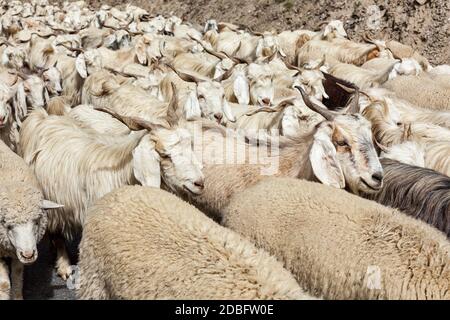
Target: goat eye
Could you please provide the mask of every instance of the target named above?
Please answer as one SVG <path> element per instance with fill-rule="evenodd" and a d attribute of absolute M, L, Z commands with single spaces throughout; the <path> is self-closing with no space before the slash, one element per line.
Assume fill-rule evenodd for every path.
<path fill-rule="evenodd" d="M 337 143 L 336 144 L 339 146 L 346 147 L 350 145 L 344 140 L 340 140 L 335 142 Z"/>
<path fill-rule="evenodd" d="M 396 124 L 397 126 L 401 126 L 404 124 L 401 122 L 397 122 Z"/>

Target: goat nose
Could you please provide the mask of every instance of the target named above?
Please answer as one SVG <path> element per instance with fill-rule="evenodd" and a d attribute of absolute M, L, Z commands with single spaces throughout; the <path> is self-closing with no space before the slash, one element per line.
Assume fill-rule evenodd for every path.
<path fill-rule="evenodd" d="M 270 101 L 271 102 L 269 98 L 266 98 L 262 99 L 262 102 L 266 105 L 270 105 Z"/>
<path fill-rule="evenodd" d="M 20 253 L 21 257 L 27 260 L 29 260 L 33 258 L 35 254 L 35 250 L 27 250 L 25 251 L 20 251 Z"/>
<path fill-rule="evenodd" d="M 202 189 L 204 188 L 204 184 L 203 180 L 198 180 L 194 182 L 194 185 L 199 188 Z"/>
<path fill-rule="evenodd" d="M 214 116 L 217 120 L 221 120 L 223 116 L 223 114 L 221 113 L 215 113 Z"/>
<path fill-rule="evenodd" d="M 372 175 L 372 179 L 379 184 L 381 184 L 381 183 L 383 179 L 383 173 L 381 172 L 377 172 Z"/>

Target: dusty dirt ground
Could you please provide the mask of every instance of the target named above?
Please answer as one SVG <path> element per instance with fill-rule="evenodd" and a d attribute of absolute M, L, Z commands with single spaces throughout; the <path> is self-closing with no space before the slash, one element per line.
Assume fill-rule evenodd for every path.
<path fill-rule="evenodd" d="M 446 0 L 298 0 L 217 0 L 213 1 L 203 0 L 139 0 L 126 2 L 118 0 L 85 0 L 96 8 L 104 3 L 121 6 L 130 3 L 146 9 L 155 14 L 169 15 L 174 14 L 188 21 L 203 25 L 205 21 L 209 19 L 246 24 L 258 31 L 306 28 L 314 30 L 319 28 L 321 22 L 337 19 L 343 20 L 350 37 L 358 40 L 366 29 L 379 38 L 398 40 L 413 47 L 430 59 L 433 64 L 450 63 L 450 1 Z"/>

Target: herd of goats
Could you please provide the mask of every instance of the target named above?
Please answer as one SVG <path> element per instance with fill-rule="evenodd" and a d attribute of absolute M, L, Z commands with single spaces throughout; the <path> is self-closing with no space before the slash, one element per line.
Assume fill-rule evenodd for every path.
<path fill-rule="evenodd" d="M 95 11 L 82 1 L 53 5 L 44 0 L 27 2 L 2 0 L 0 10 L 0 203 L 0 299 L 22 299 L 23 269 L 38 258 L 37 244 L 46 235 L 56 250 L 56 273 L 65 280 L 75 276 L 65 243 L 82 233 L 79 248 L 77 294 L 80 299 L 450 299 L 450 65 L 433 66 L 413 48 L 392 40 L 376 40 L 366 32 L 363 43 L 350 40 L 340 20 L 324 23 L 319 31 L 256 32 L 245 26 L 208 20 L 204 26 L 191 25 L 174 16 L 167 18 L 130 5 L 120 9 L 106 5 Z"/>

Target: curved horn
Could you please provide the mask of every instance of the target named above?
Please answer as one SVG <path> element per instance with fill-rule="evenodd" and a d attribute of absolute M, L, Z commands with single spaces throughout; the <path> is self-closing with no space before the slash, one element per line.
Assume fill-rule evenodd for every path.
<path fill-rule="evenodd" d="M 197 84 L 200 82 L 206 81 L 203 79 L 201 79 L 193 75 L 188 74 L 177 70 L 169 63 L 165 63 L 168 67 L 174 71 L 183 81 L 191 82 L 195 82 Z"/>
<path fill-rule="evenodd" d="M 22 78 L 23 80 L 27 80 L 29 77 L 30 76 L 21 71 L 17 71 L 16 73 L 18 77 Z"/>
<path fill-rule="evenodd" d="M 57 45 L 60 45 L 69 50 L 72 51 L 84 53 L 85 52 L 84 49 L 80 48 L 73 48 L 69 46 L 68 46 L 64 43 L 60 43 Z"/>
<path fill-rule="evenodd" d="M 246 26 L 247 31 L 252 34 L 256 36 L 263 36 L 264 34 L 253 30 L 253 29 L 248 26 Z"/>
<path fill-rule="evenodd" d="M 217 52 L 206 47 L 205 44 L 188 33 L 188 37 L 192 40 L 196 42 L 201 45 L 204 50 L 209 54 L 214 56 L 220 59 L 223 59 L 227 57 L 224 53 L 220 52 L 222 53 Z"/>
<path fill-rule="evenodd" d="M 295 70 L 301 73 L 301 72 L 305 71 L 302 68 L 295 66 L 289 63 L 286 58 L 285 58 L 281 56 L 280 58 L 288 69 L 293 70 Z"/>
<path fill-rule="evenodd" d="M 362 38 L 365 42 L 373 44 L 375 44 L 375 41 L 374 40 L 368 32 L 367 31 L 363 33 Z"/>
<path fill-rule="evenodd" d="M 315 112 L 318 113 L 323 116 L 326 120 L 331 121 L 337 116 L 337 114 L 329 110 L 323 108 L 317 105 L 311 101 L 309 97 L 304 90 L 300 86 L 296 86 L 295 88 L 300 91 L 301 94 L 304 102 L 306 106 Z"/>
<path fill-rule="evenodd" d="M 125 73 L 122 71 L 116 70 L 112 68 L 108 67 L 104 67 L 102 68 L 113 73 L 120 75 L 124 77 L 131 77 L 137 79 L 137 76 Z"/>
<path fill-rule="evenodd" d="M 229 78 L 233 73 L 234 68 L 236 65 L 235 63 L 233 66 L 220 76 L 212 80 L 215 81 L 220 82 L 225 80 Z"/>
<path fill-rule="evenodd" d="M 145 129 L 151 131 L 157 128 L 158 126 L 140 118 L 135 117 L 123 116 L 118 114 L 112 110 L 108 108 L 104 108 L 94 107 L 95 110 L 107 113 L 127 126 L 130 130 L 135 131 L 139 131 Z"/>
<path fill-rule="evenodd" d="M 375 143 L 381 151 L 385 152 L 385 153 L 389 152 L 389 148 L 385 146 L 378 142 L 376 138 L 374 136 L 374 139 L 373 139 Z"/>
<path fill-rule="evenodd" d="M 347 113 L 359 113 L 359 98 L 360 92 L 358 87 L 352 88 L 346 86 L 340 83 L 336 83 L 336 84 L 349 94 L 353 94 L 353 96 L 348 104 L 344 109 L 346 114 Z M 364 95 L 368 96 L 370 100 L 371 99 L 368 95 L 364 93 Z"/>
<path fill-rule="evenodd" d="M 169 125 L 172 126 L 176 125 L 176 122 L 179 120 L 176 111 L 178 107 L 178 95 L 175 84 L 171 82 L 172 93 L 172 97 L 169 103 L 167 111 L 167 117 Z"/>
<path fill-rule="evenodd" d="M 292 104 L 293 100 L 294 100 L 298 97 L 291 97 L 286 99 L 285 99 L 282 101 L 276 106 L 272 108 L 273 107 L 261 107 L 257 108 L 254 110 L 250 111 L 245 114 L 247 116 L 251 116 L 260 112 L 269 112 L 267 113 L 279 112 L 283 110 L 286 107 Z"/>

